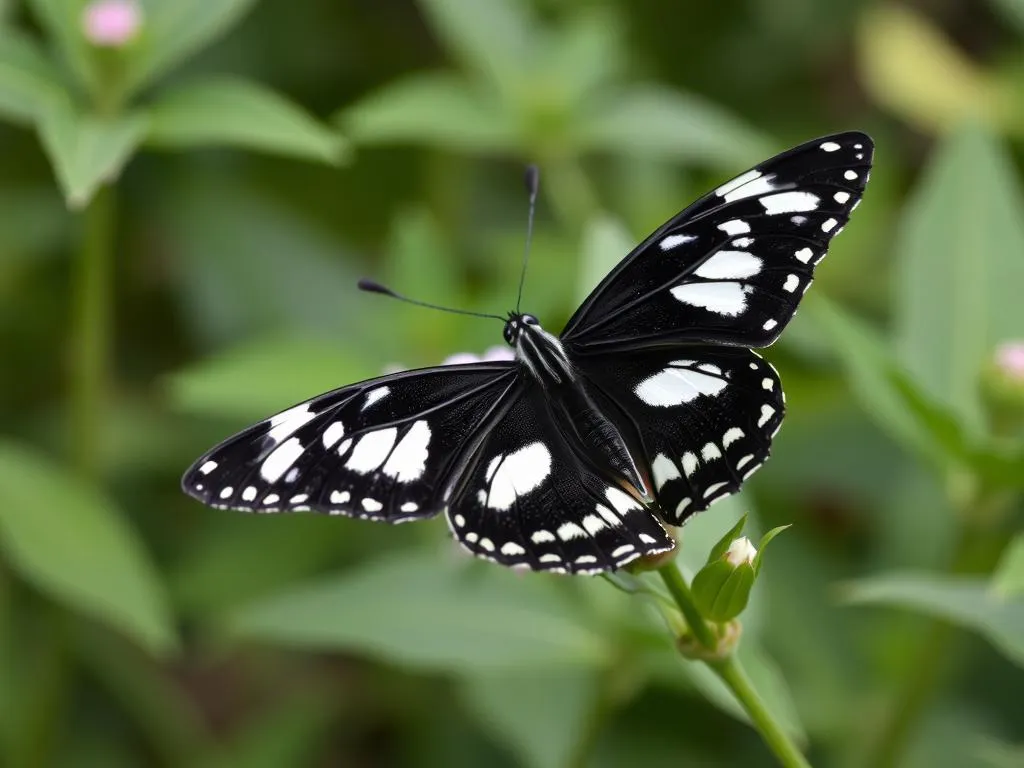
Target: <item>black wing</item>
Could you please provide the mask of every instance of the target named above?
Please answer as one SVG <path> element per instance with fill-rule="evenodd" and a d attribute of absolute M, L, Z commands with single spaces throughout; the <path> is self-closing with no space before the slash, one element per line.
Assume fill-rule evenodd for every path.
<path fill-rule="evenodd" d="M 460 543 L 475 555 L 509 566 L 558 572 L 593 573 L 618 569 L 639 557 L 670 551 L 675 545 L 648 504 L 640 501 L 592 464 L 587 456 L 573 449 L 564 437 L 567 432 L 546 393 L 529 374 L 524 374 L 507 411 L 491 425 L 447 511 L 449 526 Z"/>
<path fill-rule="evenodd" d="M 212 506 L 259 512 L 314 511 L 393 522 L 433 516 L 445 506 L 445 493 L 471 459 L 488 419 L 502 407 L 517 379 L 513 364 L 498 362 L 432 368 L 395 374 L 335 390 L 286 410 L 226 440 L 196 461 L 181 481 L 185 492 Z"/>
<path fill-rule="evenodd" d="M 753 347 L 768 346 L 777 338 L 793 314 L 832 238 L 841 230 L 861 198 L 871 167 L 873 143 L 864 133 L 848 132 L 810 141 L 762 163 L 721 186 L 677 215 L 640 244 L 607 276 L 572 317 L 561 335 L 564 341 L 576 347 L 600 348 L 649 346 L 667 343 L 714 343 Z"/>
<path fill-rule="evenodd" d="M 586 388 L 598 390 L 619 412 L 607 414 L 631 443 L 640 447 L 643 455 L 634 457 L 638 466 L 646 467 L 646 482 L 657 501 L 666 522 L 680 526 L 688 516 L 703 510 L 720 497 L 736 492 L 743 481 L 767 459 L 772 438 L 780 426 L 784 411 L 784 396 L 775 369 L 754 352 L 737 347 L 694 345 L 667 349 L 651 349 L 617 353 L 584 355 L 573 358 Z"/>

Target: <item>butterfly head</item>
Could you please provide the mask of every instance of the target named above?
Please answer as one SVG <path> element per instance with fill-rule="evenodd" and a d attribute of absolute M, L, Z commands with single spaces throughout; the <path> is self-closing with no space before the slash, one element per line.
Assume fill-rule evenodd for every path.
<path fill-rule="evenodd" d="M 539 321 L 535 316 L 528 314 L 514 313 L 510 313 L 505 325 L 503 333 L 505 341 L 511 346 L 516 347 L 519 339 L 525 327 L 530 326 L 539 327 Z"/>

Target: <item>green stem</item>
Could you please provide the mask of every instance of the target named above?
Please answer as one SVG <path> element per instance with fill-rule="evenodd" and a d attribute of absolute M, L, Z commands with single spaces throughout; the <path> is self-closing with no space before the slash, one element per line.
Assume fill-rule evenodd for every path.
<path fill-rule="evenodd" d="M 110 342 L 113 251 L 115 216 L 115 190 L 105 184 L 97 192 L 82 215 L 82 231 L 73 284 L 71 394 L 73 432 L 73 454 L 76 467 L 85 478 L 97 479 L 101 449 L 101 437 Z"/>
<path fill-rule="evenodd" d="M 708 662 L 709 665 L 727 685 L 743 707 L 766 743 L 779 760 L 780 764 L 789 768 L 810 768 L 809 762 L 775 719 L 753 686 L 735 655 L 730 655 L 717 662 Z"/>
<path fill-rule="evenodd" d="M 720 656 L 715 655 L 719 648 L 719 635 L 700 613 L 694 601 L 689 587 L 675 563 L 670 562 L 658 569 L 676 604 L 682 613 L 693 636 L 709 653 L 708 657 L 701 660 L 709 666 L 729 688 L 747 714 L 764 741 L 778 759 L 779 763 L 787 768 L 810 768 L 810 764 L 773 716 L 753 686 L 735 655 L 731 650 Z"/>

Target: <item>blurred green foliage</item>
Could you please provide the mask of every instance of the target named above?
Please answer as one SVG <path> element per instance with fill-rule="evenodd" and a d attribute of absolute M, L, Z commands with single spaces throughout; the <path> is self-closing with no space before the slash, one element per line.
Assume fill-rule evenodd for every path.
<path fill-rule="evenodd" d="M 122 48 L 96 47 L 83 34 L 84 0 L 0 0 L 0 412 L 0 766 L 124 766 L 471 766 L 770 765 L 770 758 L 729 693 L 706 668 L 680 662 L 655 614 L 603 581 L 513 574 L 462 557 L 440 523 L 395 528 L 308 516 L 257 519 L 201 508 L 178 492 L 179 473 L 217 438 L 300 399 L 396 365 L 415 366 L 499 342 L 493 326 L 357 296 L 353 279 L 368 272 L 423 299 L 497 312 L 512 304 L 526 217 L 519 170 L 529 160 L 543 167 L 541 206 L 524 305 L 555 328 L 630 245 L 703 191 L 776 150 L 829 131 L 860 127 L 877 139 L 876 169 L 862 206 L 824 264 L 800 314 L 770 354 L 786 385 L 790 410 L 772 459 L 743 492 L 685 527 L 679 562 L 690 577 L 742 512 L 759 528 L 794 525 L 774 546 L 745 616 L 740 655 L 772 710 L 820 766 L 1020 766 L 1024 738 L 1023 396 L 991 399 L 995 345 L 1024 340 L 1024 202 L 1019 191 L 1024 120 L 1024 3 L 721 0 L 712 4 L 646 0 L 413 0 L 384 3 L 248 0 L 141 0 L 142 27 Z"/>

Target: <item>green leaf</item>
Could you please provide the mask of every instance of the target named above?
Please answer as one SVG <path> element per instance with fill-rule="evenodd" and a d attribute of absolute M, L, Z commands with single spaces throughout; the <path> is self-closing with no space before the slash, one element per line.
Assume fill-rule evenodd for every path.
<path fill-rule="evenodd" d="M 503 88 L 513 87 L 527 69 L 539 32 L 527 11 L 527 5 L 516 0 L 420 0 L 419 4 L 426 18 L 447 47 L 469 68 L 485 76 Z"/>
<path fill-rule="evenodd" d="M 994 6 L 1002 15 L 1007 21 L 1016 25 L 1019 32 L 1024 31 L 1024 0 L 990 0 L 990 4 Z"/>
<path fill-rule="evenodd" d="M 772 144 L 767 138 L 721 108 L 698 97 L 652 85 L 637 85 L 625 90 L 611 93 L 592 105 L 590 112 L 578 119 L 578 141 L 586 149 L 673 160 L 694 161 L 717 164 L 748 165 L 771 154 Z"/>
<path fill-rule="evenodd" d="M 551 588 L 552 582 L 539 579 L 527 581 L 495 568 L 468 570 L 445 560 L 440 552 L 398 554 L 344 574 L 312 583 L 241 609 L 230 616 L 228 627 L 234 634 L 293 647 L 352 651 L 404 665 L 441 670 L 511 670 L 537 667 L 599 664 L 608 658 L 610 651 L 606 637 L 575 619 L 561 598 Z"/>
<path fill-rule="evenodd" d="M 758 552 L 754 560 L 753 566 L 755 571 L 755 575 L 759 574 L 762 564 L 762 559 L 764 551 L 768 544 L 777 536 L 784 531 L 791 527 L 791 523 L 783 526 L 778 526 L 768 531 L 761 539 L 757 547 Z"/>
<path fill-rule="evenodd" d="M 996 595 L 985 581 L 976 578 L 910 574 L 887 574 L 850 583 L 844 586 L 843 594 L 846 602 L 852 604 L 883 604 L 897 606 L 943 619 L 961 627 L 974 631 L 986 638 L 1009 659 L 1020 666 L 1024 666 L 1024 600 L 1005 601 Z"/>
<path fill-rule="evenodd" d="M 1024 598 L 1024 534 L 1018 534 L 1010 543 L 1005 550 L 993 577 L 992 591 L 1003 600 Z"/>
<path fill-rule="evenodd" d="M 30 123 L 34 121 L 46 105 L 66 98 L 60 71 L 41 49 L 34 40 L 13 30 L 4 30 L 0 35 L 0 114 L 20 123 Z"/>
<path fill-rule="evenodd" d="M 144 0 L 144 25 L 141 38 L 132 52 L 132 60 L 128 78 L 128 89 L 134 91 L 149 84 L 223 35 L 238 23 L 255 4 L 256 0 L 175 0 L 171 3 L 164 0 Z"/>
<path fill-rule="evenodd" d="M 119 628 L 155 653 L 167 653 L 176 645 L 174 630 L 157 572 L 136 535 L 110 501 L 44 457 L 13 443 L 0 441 L 0 545 L 13 569 L 53 599 Z"/>
<path fill-rule="evenodd" d="M 833 341 L 832 348 L 845 368 L 850 386 L 866 414 L 884 431 L 900 444 L 941 465 L 949 459 L 926 428 L 908 407 L 903 392 L 896 386 L 893 375 L 893 363 L 876 332 L 837 305 L 817 296 L 807 296 L 801 309 L 830 335 Z"/>
<path fill-rule="evenodd" d="M 72 209 L 84 207 L 101 184 L 114 180 L 135 151 L 146 130 L 146 118 L 142 114 L 132 113 L 116 118 L 102 118 L 95 115 L 79 113 L 68 102 L 57 102 L 46 106 L 41 115 L 39 133 L 67 202 Z"/>
<path fill-rule="evenodd" d="M 480 92 L 460 76 L 445 72 L 412 76 L 382 87 L 351 107 L 339 113 L 335 120 L 354 141 L 366 144 L 402 142 L 435 146 L 463 151 L 500 153 L 514 151 L 518 144 L 515 122 L 493 98 Z"/>
<path fill-rule="evenodd" d="M 898 4 L 877 4 L 865 13 L 858 34 L 859 62 L 864 84 L 876 101 L 911 123 L 929 132 L 943 133 L 964 120 L 982 116 L 991 122 L 998 118 L 998 104 L 994 80 L 975 64 L 922 12 Z"/>
<path fill-rule="evenodd" d="M 49 39 L 53 41 L 75 78 L 91 92 L 97 93 L 101 82 L 97 59 L 82 30 L 82 15 L 88 0 L 27 0 L 27 1 L 39 23 L 48 34 Z"/>
<path fill-rule="evenodd" d="M 463 697 L 485 729 L 510 748 L 525 766 L 532 768 L 560 768 L 572 764 L 572 758 L 587 725 L 586 720 L 599 694 L 595 671 L 570 669 L 563 671 L 525 671 L 508 674 L 473 675 L 464 680 L 461 686 Z"/>
<path fill-rule="evenodd" d="M 576 293 L 577 300 L 582 302 L 634 246 L 636 242 L 622 222 L 617 218 L 607 215 L 601 215 L 592 218 L 588 221 L 583 233 L 581 266 Z"/>
<path fill-rule="evenodd" d="M 355 354 L 326 343 L 306 338 L 266 338 L 237 347 L 172 375 L 167 380 L 167 386 L 173 406 L 182 411 L 250 419 L 274 413 L 310 397 L 337 387 L 339 382 L 354 381 L 370 377 L 381 372 L 372 369 Z"/>
<path fill-rule="evenodd" d="M 163 93 L 151 106 L 147 143 L 158 147 L 173 148 L 226 145 L 333 163 L 339 160 L 343 146 L 341 137 L 274 92 L 254 82 L 225 77 L 211 77 L 178 86 Z"/>
<path fill-rule="evenodd" d="M 968 126 L 943 141 L 909 204 L 899 245 L 898 300 L 896 304 L 897 351 L 914 382 L 939 405 L 953 412 L 972 437 L 984 432 L 985 418 L 979 390 L 979 373 L 1000 341 L 1018 337 L 1024 327 L 1024 304 L 1018 299 L 1024 280 L 1024 208 L 1010 158 L 998 142 L 978 128 Z"/>

